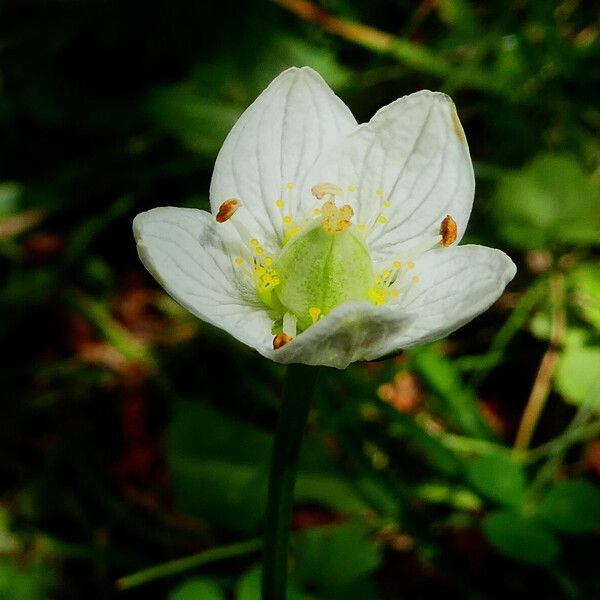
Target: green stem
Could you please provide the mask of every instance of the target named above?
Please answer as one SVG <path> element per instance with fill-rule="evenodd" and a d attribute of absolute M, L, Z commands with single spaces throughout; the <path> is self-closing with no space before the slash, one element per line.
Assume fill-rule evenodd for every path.
<path fill-rule="evenodd" d="M 600 436 L 600 421 L 594 421 L 594 422 L 576 429 L 567 429 L 562 435 L 527 452 L 526 459 L 526 463 L 533 463 L 545 457 L 549 454 L 560 452 L 577 443 L 586 441 Z"/>
<path fill-rule="evenodd" d="M 214 548 L 188 556 L 150 567 L 121 578 L 116 581 L 116 587 L 120 590 L 127 590 L 150 582 L 159 579 L 176 575 L 191 569 L 196 568 L 215 561 L 238 557 L 259 550 L 261 546 L 261 539 L 252 539 L 247 541 L 236 543 L 226 546 Z"/>
<path fill-rule="evenodd" d="M 314 391 L 319 369 L 304 365 L 290 365 L 287 370 L 283 393 L 283 399 L 275 436 L 271 465 L 266 514 L 266 525 L 264 538 L 263 555 L 262 600 L 285 600 L 288 557 L 289 532 L 298 459 L 304 430 L 308 416 L 310 401 Z"/>

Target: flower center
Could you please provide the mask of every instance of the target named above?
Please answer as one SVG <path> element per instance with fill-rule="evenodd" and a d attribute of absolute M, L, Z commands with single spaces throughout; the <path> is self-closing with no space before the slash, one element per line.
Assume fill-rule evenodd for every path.
<path fill-rule="evenodd" d="M 296 317 L 299 329 L 306 329 L 323 315 L 327 314 L 338 305 L 349 300 L 367 300 L 374 277 L 372 263 L 369 252 L 363 239 L 350 227 L 348 206 L 338 208 L 331 202 L 331 207 L 323 211 L 322 222 L 302 233 L 285 246 L 276 261 L 274 267 L 280 278 L 280 284 L 275 288 L 274 292 L 284 308 Z"/>
<path fill-rule="evenodd" d="M 235 228 L 242 243 L 233 261 L 253 282 L 259 299 L 268 307 L 274 319 L 274 348 L 277 349 L 292 341 L 296 334 L 306 329 L 343 302 L 368 300 L 377 305 L 382 305 L 396 298 L 412 285 L 419 283 L 419 277 L 411 273 L 417 259 L 425 252 L 437 246 L 448 247 L 457 240 L 457 224 L 449 214 L 442 222 L 438 234 L 423 236 L 409 252 L 393 261 L 379 273 L 375 273 L 372 260 L 365 240 L 374 228 L 387 225 L 388 219 L 378 211 L 370 221 L 355 225 L 351 222 L 355 212 L 349 204 L 337 206 L 334 198 L 345 195 L 341 188 L 331 183 L 321 183 L 310 189 L 314 197 L 324 203 L 312 213 L 318 217 L 297 223 L 285 210 L 290 200 L 278 199 L 275 203 L 282 214 L 281 248 L 270 248 L 251 236 L 241 221 L 233 216 L 243 205 L 238 199 L 229 199 L 222 204 L 215 218 L 220 223 L 230 222 Z M 383 190 L 377 189 L 374 197 L 379 199 L 380 210 L 390 208 L 391 200 L 383 200 Z M 290 194 L 294 194 L 294 185 L 290 183 L 286 185 Z M 347 186 L 348 194 L 356 191 L 355 186 Z"/>

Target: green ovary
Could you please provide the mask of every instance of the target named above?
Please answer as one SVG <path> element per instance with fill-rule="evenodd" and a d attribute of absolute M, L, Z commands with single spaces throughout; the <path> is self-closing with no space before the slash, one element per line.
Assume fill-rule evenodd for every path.
<path fill-rule="evenodd" d="M 305 232 L 285 246 L 275 263 L 274 267 L 280 279 L 280 283 L 273 291 L 287 312 L 292 313 L 297 319 L 298 329 L 303 330 L 313 324 L 310 309 L 318 308 L 323 316 L 341 303 L 352 300 L 367 300 L 369 291 L 373 285 L 374 274 L 369 252 L 362 238 L 350 228 L 339 231 L 327 231 L 320 225 Z"/>

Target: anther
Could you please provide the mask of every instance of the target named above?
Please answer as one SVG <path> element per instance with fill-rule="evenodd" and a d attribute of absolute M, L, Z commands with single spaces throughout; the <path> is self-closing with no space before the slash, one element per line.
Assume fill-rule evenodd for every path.
<path fill-rule="evenodd" d="M 336 185 L 331 183 L 321 183 L 316 185 L 311 188 L 311 192 L 316 199 L 320 200 L 326 195 L 330 195 L 334 196 L 343 194 L 343 190 Z"/>
<path fill-rule="evenodd" d="M 216 222 L 221 223 L 228 221 L 233 215 L 241 205 L 241 202 L 238 200 L 233 198 L 229 199 L 222 203 L 216 216 Z"/>
<path fill-rule="evenodd" d="M 338 231 L 342 231 L 348 228 L 351 224 L 350 220 L 355 213 L 350 205 L 345 205 L 340 208 L 337 207 L 333 201 L 327 201 L 322 208 L 322 217 L 324 230 L 329 232 Z"/>
<path fill-rule="evenodd" d="M 277 350 L 284 346 L 295 339 L 282 332 L 275 335 L 273 339 L 273 350 Z"/>
<path fill-rule="evenodd" d="M 440 234 L 442 238 L 441 242 L 442 246 L 447 247 L 456 241 L 458 232 L 457 225 L 454 219 L 448 214 L 443 220 L 440 226 Z"/>
<path fill-rule="evenodd" d="M 384 291 L 379 289 L 371 289 L 368 293 L 368 297 L 373 303 L 377 305 L 381 305 L 385 304 L 385 300 L 386 300 Z"/>

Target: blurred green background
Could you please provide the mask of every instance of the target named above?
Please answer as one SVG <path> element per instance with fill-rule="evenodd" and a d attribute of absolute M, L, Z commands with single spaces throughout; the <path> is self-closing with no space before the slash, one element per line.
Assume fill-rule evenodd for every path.
<path fill-rule="evenodd" d="M 206 208 L 212 165 L 224 137 L 241 112 L 280 71 L 291 65 L 315 67 L 362 122 L 395 98 L 423 88 L 445 91 L 454 98 L 470 144 L 479 186 L 467 240 L 504 249 L 520 267 L 516 279 L 491 310 L 442 342 L 407 352 L 397 359 L 326 372 L 312 411 L 299 474 L 290 566 L 290 599 L 532 598 L 600 598 L 600 261 L 600 23 L 597 3 L 577 1 L 362 0 L 216 2 L 115 0 L 0 1 L 0 326 L 4 350 L 0 368 L 0 599 L 165 598 L 172 600 L 259 600 L 259 546 L 269 454 L 284 371 L 219 331 L 189 316 L 162 292 L 138 262 L 130 225 L 135 213 L 161 204 Z"/>

